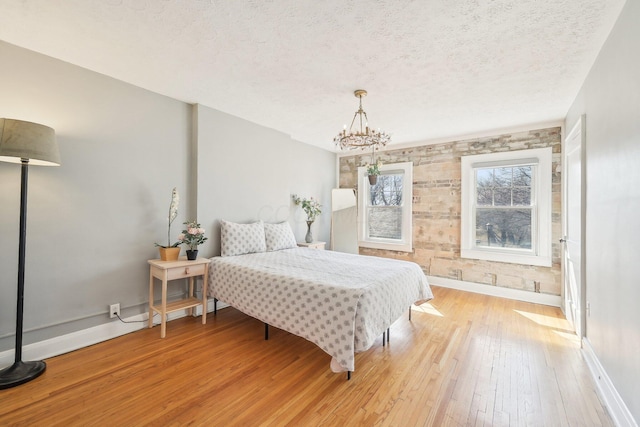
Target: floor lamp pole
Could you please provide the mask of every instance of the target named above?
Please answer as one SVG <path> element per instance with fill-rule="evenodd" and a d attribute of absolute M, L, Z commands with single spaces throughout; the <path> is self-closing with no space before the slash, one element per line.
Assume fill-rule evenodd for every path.
<path fill-rule="evenodd" d="M 21 161 L 21 184 L 20 217 L 19 246 L 17 303 L 16 316 L 15 360 L 13 365 L 0 371 L 0 389 L 10 388 L 28 382 L 42 374 L 46 370 L 46 365 L 44 361 L 36 361 L 22 362 L 22 345 L 24 298 L 25 258 L 26 250 L 26 226 L 27 204 L 28 166 L 30 160 L 22 158 Z"/>

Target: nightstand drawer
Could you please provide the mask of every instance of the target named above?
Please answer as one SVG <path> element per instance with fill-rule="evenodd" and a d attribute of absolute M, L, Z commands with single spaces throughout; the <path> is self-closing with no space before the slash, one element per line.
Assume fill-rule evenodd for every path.
<path fill-rule="evenodd" d="M 196 276 L 204 274 L 205 270 L 205 264 L 198 264 L 200 265 L 187 266 L 167 269 L 167 279 L 171 280 Z"/>

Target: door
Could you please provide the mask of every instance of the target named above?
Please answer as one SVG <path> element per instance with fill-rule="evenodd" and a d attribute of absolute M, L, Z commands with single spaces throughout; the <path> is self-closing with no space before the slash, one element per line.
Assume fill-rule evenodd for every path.
<path fill-rule="evenodd" d="M 563 230 L 564 238 L 560 240 L 563 244 L 564 286 L 564 304 L 566 317 L 574 326 L 577 335 L 581 338 L 586 335 L 585 326 L 586 322 L 585 309 L 586 294 L 584 276 L 584 254 L 582 242 L 584 237 L 583 210 L 583 179 L 582 156 L 584 136 L 585 116 L 583 115 L 574 127 L 565 140 L 564 159 L 564 179 Z"/>

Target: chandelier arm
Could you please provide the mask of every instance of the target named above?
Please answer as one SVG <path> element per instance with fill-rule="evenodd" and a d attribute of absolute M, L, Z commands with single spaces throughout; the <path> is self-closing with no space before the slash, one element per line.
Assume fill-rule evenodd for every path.
<path fill-rule="evenodd" d="M 349 128 L 349 133 L 352 133 L 353 125 L 356 120 L 357 116 L 358 116 L 358 112 L 355 113 Z"/>

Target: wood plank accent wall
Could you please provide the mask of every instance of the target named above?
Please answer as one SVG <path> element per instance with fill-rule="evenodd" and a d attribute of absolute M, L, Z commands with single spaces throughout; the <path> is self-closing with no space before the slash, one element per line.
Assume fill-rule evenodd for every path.
<path fill-rule="evenodd" d="M 559 241 L 561 234 L 561 172 L 557 167 L 561 162 L 561 127 L 549 128 L 473 139 L 384 151 L 377 154 L 384 164 L 412 161 L 414 166 L 413 187 L 413 253 L 361 248 L 359 253 L 408 260 L 418 263 L 428 275 L 489 285 L 559 295 L 561 287 L 561 247 Z M 461 156 L 498 152 L 530 149 L 552 147 L 553 151 L 552 212 L 552 231 L 553 253 L 552 267 L 531 266 L 460 258 L 461 198 Z M 357 184 L 357 166 L 363 166 L 371 160 L 371 152 L 365 152 L 359 155 L 340 157 L 339 184 L 341 188 L 355 188 Z"/>

